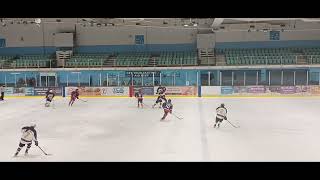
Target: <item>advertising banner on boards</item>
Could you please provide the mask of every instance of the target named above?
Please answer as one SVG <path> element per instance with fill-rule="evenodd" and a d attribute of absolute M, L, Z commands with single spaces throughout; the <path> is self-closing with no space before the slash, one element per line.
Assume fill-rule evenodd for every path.
<path fill-rule="evenodd" d="M 197 96 L 197 92 L 198 90 L 196 86 L 167 86 L 166 89 L 166 95 L 174 95 L 191 96 Z M 154 87 L 154 95 L 156 95 L 156 92 L 158 87 Z"/>
<path fill-rule="evenodd" d="M 79 90 L 79 94 L 82 96 L 129 96 L 129 87 L 67 87 L 65 89 L 66 96 L 70 96 L 71 92 L 77 89 L 78 88 Z"/>

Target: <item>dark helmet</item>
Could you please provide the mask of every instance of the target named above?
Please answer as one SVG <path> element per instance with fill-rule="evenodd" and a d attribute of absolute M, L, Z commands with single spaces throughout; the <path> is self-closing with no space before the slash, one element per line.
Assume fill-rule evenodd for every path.
<path fill-rule="evenodd" d="M 225 107 L 225 104 L 223 103 L 222 102 L 220 106 L 222 107 Z"/>
<path fill-rule="evenodd" d="M 168 99 L 168 102 L 171 103 L 171 99 Z"/>

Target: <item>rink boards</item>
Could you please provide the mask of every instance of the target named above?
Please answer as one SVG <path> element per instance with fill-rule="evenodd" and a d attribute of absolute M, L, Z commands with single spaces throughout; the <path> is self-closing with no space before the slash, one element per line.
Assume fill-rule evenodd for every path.
<path fill-rule="evenodd" d="M 184 98 L 207 97 L 211 98 L 224 97 L 316 97 L 320 96 L 320 86 L 314 85 L 308 86 L 197 86 L 167 86 L 166 95 L 167 97 Z M 114 87 L 53 87 L 52 89 L 56 92 L 56 96 L 68 97 L 74 89 L 79 89 L 80 95 L 81 97 L 92 98 L 123 98 L 134 97 L 135 93 L 141 90 L 145 98 L 153 98 L 157 97 L 157 86 L 141 87 L 131 87 L 116 86 Z M 10 98 L 36 98 L 45 96 L 45 92 L 50 88 L 46 87 L 25 87 L 19 88 L 7 87 L 5 90 L 5 97 Z"/>

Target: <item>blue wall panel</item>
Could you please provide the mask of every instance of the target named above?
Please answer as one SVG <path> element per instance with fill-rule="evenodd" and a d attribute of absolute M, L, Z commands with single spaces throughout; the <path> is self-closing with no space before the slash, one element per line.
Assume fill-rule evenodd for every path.
<path fill-rule="evenodd" d="M 302 41 L 304 40 L 293 41 L 295 40 L 291 40 L 289 41 L 262 41 L 238 42 L 216 42 L 215 47 L 220 49 L 229 48 L 276 48 L 295 47 L 320 47 L 320 41 L 318 40 L 310 40 Z"/>
<path fill-rule="evenodd" d="M 76 53 L 103 53 L 124 52 L 140 52 L 147 51 L 145 52 L 164 51 L 195 51 L 196 49 L 196 44 L 147 44 L 143 45 L 108 45 L 86 46 L 81 46 L 77 47 L 74 49 Z M 13 55 L 34 54 L 51 54 L 55 53 L 56 48 L 54 47 L 8 47 L 6 48 L 0 48 L 0 55 Z"/>
<path fill-rule="evenodd" d="M 54 47 L 48 47 L 42 48 L 44 47 L 8 47 L 4 48 L 0 48 L 0 55 L 15 55 L 32 54 L 50 54 L 55 53 L 56 48 Z"/>

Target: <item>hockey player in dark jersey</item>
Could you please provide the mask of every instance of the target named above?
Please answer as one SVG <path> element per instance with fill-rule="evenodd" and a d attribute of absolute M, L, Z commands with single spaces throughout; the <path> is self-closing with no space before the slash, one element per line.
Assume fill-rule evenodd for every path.
<path fill-rule="evenodd" d="M 20 141 L 19 146 L 14 156 L 17 156 L 21 150 L 25 145 L 27 145 L 26 152 L 25 150 L 25 155 L 28 155 L 28 152 L 31 147 L 32 143 L 32 141 L 34 141 L 36 146 L 38 146 L 37 133 L 36 129 L 35 131 L 36 124 L 32 123 L 30 126 L 26 126 L 22 128 L 22 136 Z"/>
<path fill-rule="evenodd" d="M 3 85 L 1 86 L 0 87 L 0 101 L 3 101 L 4 99 L 5 87 L 7 86 Z"/>
<path fill-rule="evenodd" d="M 165 93 L 166 89 L 164 86 L 159 85 L 159 87 L 157 89 L 157 94 L 161 94 L 159 93 L 161 92 Z"/>
<path fill-rule="evenodd" d="M 227 120 L 227 109 L 226 109 L 224 104 L 223 103 L 217 108 L 216 109 L 216 120 L 214 126 L 215 129 L 217 125 L 218 129 L 220 126 L 220 122 L 221 124 L 223 120 Z"/>
<path fill-rule="evenodd" d="M 173 107 L 172 102 L 171 104 L 171 99 L 167 100 L 169 101 L 164 102 L 162 106 L 164 111 L 164 115 L 163 116 L 161 119 L 162 122 L 166 117 L 168 114 L 168 113 L 172 113 Z"/>
<path fill-rule="evenodd" d="M 46 101 L 45 106 L 48 107 L 49 107 L 51 102 L 52 102 L 54 97 L 55 97 L 55 94 L 52 89 L 49 89 L 46 93 Z"/>
<path fill-rule="evenodd" d="M 142 108 L 143 108 L 143 94 L 141 89 L 138 90 L 140 91 L 136 93 L 135 96 L 137 98 L 138 102 L 138 109 L 140 107 L 140 103 Z"/>
<path fill-rule="evenodd" d="M 159 108 L 161 108 L 163 100 L 165 103 L 167 100 L 165 97 L 166 88 L 165 87 L 160 85 L 157 89 L 157 94 L 159 94 L 159 95 L 155 103 L 152 107 L 154 108 L 159 102 L 160 104 Z"/>
<path fill-rule="evenodd" d="M 71 98 L 69 104 L 69 106 L 72 106 L 76 99 L 79 99 L 79 91 L 77 88 L 76 90 L 71 92 Z"/>

